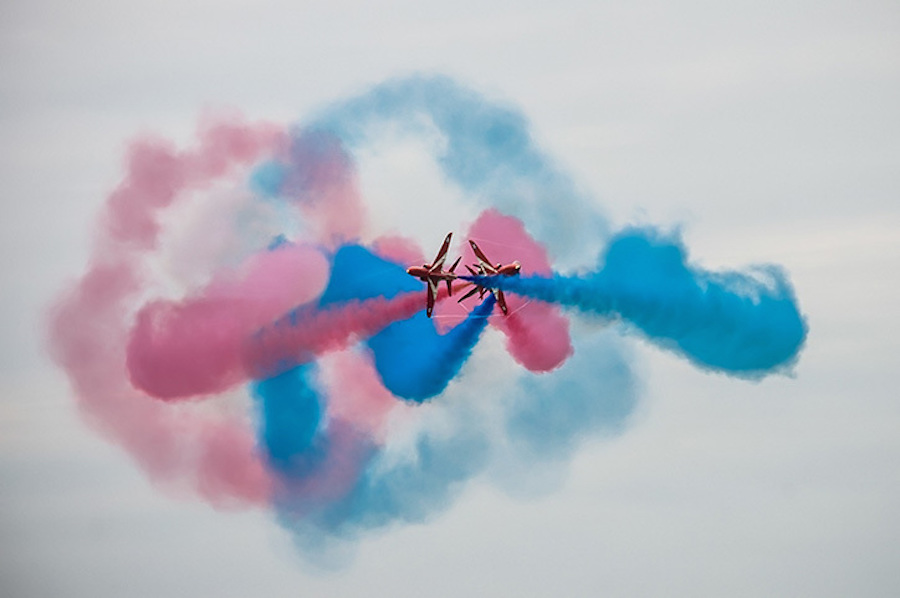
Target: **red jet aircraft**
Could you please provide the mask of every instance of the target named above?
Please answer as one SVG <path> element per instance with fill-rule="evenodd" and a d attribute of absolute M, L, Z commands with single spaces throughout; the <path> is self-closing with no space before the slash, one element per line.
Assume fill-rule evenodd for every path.
<path fill-rule="evenodd" d="M 432 264 L 424 264 L 420 267 L 415 265 L 407 269 L 407 273 L 427 283 L 426 310 L 427 317 L 431 317 L 438 291 L 438 287 L 441 281 L 447 281 L 448 295 L 452 295 L 452 281 L 458 277 L 454 272 L 462 257 L 460 255 L 448 271 L 443 271 L 442 268 L 446 258 L 452 235 L 452 231 L 446 237 Z"/>
<path fill-rule="evenodd" d="M 469 242 L 474 253 L 479 260 L 474 269 L 467 265 L 466 267 L 473 276 L 514 276 L 520 273 L 521 266 L 519 262 L 515 261 L 506 265 L 499 263 L 492 265 L 489 259 L 478 246 L 474 241 L 470 240 Z M 503 291 L 499 289 L 489 289 L 495 296 L 502 313 L 507 316 L 508 310 Z M 472 283 L 476 286 L 457 301 L 460 302 L 464 300 L 478 292 L 482 298 L 486 290 L 483 286 Z"/>

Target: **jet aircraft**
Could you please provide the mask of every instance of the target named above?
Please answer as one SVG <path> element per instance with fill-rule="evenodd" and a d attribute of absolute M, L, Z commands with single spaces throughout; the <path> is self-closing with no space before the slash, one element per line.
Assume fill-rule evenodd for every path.
<path fill-rule="evenodd" d="M 454 272 L 462 257 L 457 258 L 448 271 L 442 269 L 445 262 L 452 235 L 451 231 L 446 237 L 434 260 L 431 264 L 424 264 L 420 267 L 414 266 L 408 268 L 407 273 L 421 280 L 427 284 L 426 307 L 426 315 L 430 318 L 433 310 L 440 282 L 445 281 L 447 285 L 448 295 L 452 295 L 452 281 L 458 277 Z"/>
<path fill-rule="evenodd" d="M 473 276 L 517 276 L 520 272 L 521 266 L 519 262 L 515 261 L 509 264 L 503 264 L 499 263 L 492 265 L 491 261 L 483 252 L 474 241 L 469 240 L 470 245 L 479 262 L 474 269 L 466 264 L 466 267 Z M 508 315 L 508 309 L 503 292 L 501 289 L 490 289 L 497 299 L 497 303 L 504 315 Z M 481 298 L 486 291 L 485 287 L 476 283 L 472 282 L 476 286 L 458 300 L 459 303 L 478 292 Z"/>

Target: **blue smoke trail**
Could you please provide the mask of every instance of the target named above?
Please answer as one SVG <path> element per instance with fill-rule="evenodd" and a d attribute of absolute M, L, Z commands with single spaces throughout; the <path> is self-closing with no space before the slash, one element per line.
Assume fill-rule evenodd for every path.
<path fill-rule="evenodd" d="M 260 418 L 259 425 L 260 442 L 270 465 L 281 474 L 299 476 L 307 474 L 322 456 L 320 429 L 323 410 L 323 401 L 313 382 L 317 369 L 315 364 L 304 364 L 274 377 L 255 383 L 252 390 L 259 403 Z"/>
<path fill-rule="evenodd" d="M 735 272 L 713 273 L 689 267 L 685 248 L 678 239 L 665 237 L 653 229 L 633 229 L 622 232 L 611 241 L 603 260 L 603 267 L 591 275 L 580 277 L 474 277 L 478 283 L 546 301 L 574 307 L 609 318 L 622 318 L 639 329 L 655 342 L 686 356 L 698 365 L 748 377 L 758 377 L 791 366 L 804 342 L 808 329 L 785 275 L 774 266 L 759 271 L 766 279 Z"/>
<path fill-rule="evenodd" d="M 404 267 L 380 257 L 361 245 L 345 245 L 340 247 L 333 257 L 331 274 L 325 290 L 319 299 L 319 308 L 339 303 L 355 300 L 364 300 L 379 297 L 392 298 L 403 292 L 414 291 L 422 291 L 424 308 L 424 287 L 422 283 L 407 274 Z"/>
<path fill-rule="evenodd" d="M 572 356 L 553 377 L 528 373 L 520 380 L 504 414 L 506 434 L 517 452 L 532 460 L 558 460 L 570 456 L 581 440 L 599 432 L 618 432 L 624 427 L 636 405 L 636 382 L 628 364 L 616 342 L 600 331 L 587 334 L 576 334 L 573 340 L 575 350 Z"/>
<path fill-rule="evenodd" d="M 468 479 L 485 469 L 495 439 L 475 412 L 458 411 L 445 414 L 453 420 L 447 422 L 447 433 L 424 433 L 419 435 L 410 451 L 400 459 L 387 458 L 383 452 L 362 475 L 353 490 L 342 500 L 331 505 L 316 515 L 316 525 L 340 534 L 352 536 L 360 530 L 382 527 L 396 521 L 422 522 L 435 513 L 446 508 Z"/>
<path fill-rule="evenodd" d="M 531 234 L 546 247 L 558 267 L 573 267 L 599 250 L 607 231 L 606 220 L 596 203 L 573 183 L 570 177 L 535 144 L 526 117 L 514 108 L 490 102 L 482 96 L 447 77 L 418 75 L 405 78 L 389 80 L 354 98 L 329 106 L 307 126 L 294 132 L 295 138 L 328 133 L 340 139 L 352 151 L 369 143 L 372 135 L 383 133 L 385 123 L 396 125 L 408 134 L 427 136 L 430 124 L 444 136 L 435 158 L 444 175 L 465 191 L 468 198 L 488 204 L 523 221 Z"/>
<path fill-rule="evenodd" d="M 490 295 L 471 312 L 466 319 L 444 335 L 438 334 L 432 321 L 421 312 L 409 320 L 393 324 L 367 341 L 373 352 L 375 365 L 386 387 L 396 396 L 420 402 L 440 394 L 460 370 L 486 326 L 495 303 L 494 295 Z"/>

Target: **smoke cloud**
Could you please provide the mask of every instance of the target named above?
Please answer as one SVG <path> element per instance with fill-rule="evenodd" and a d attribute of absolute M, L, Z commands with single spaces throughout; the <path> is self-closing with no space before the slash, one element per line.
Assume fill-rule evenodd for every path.
<path fill-rule="evenodd" d="M 415 76 L 386 82 L 352 98 L 326 106 L 302 124 L 291 127 L 212 117 L 202 119 L 195 144 L 185 150 L 154 137 L 135 140 L 125 158 L 125 174 L 104 203 L 86 270 L 62 289 L 47 318 L 49 351 L 67 375 L 83 415 L 101 433 L 124 448 L 158 485 L 170 491 L 190 491 L 217 505 L 269 508 L 311 559 L 321 562 L 333 542 L 347 542 L 396 522 L 423 522 L 447 507 L 473 477 L 482 475 L 514 491 L 536 466 L 562 471 L 584 438 L 623 431 L 637 401 L 637 381 L 623 337 L 568 317 L 573 309 L 647 339 L 703 368 L 751 379 L 791 370 L 808 331 L 786 274 L 774 265 L 746 272 L 708 272 L 691 265 L 680 239 L 649 229 L 630 229 L 614 234 L 593 199 L 534 143 L 526 117 L 509 105 L 493 101 L 445 77 Z M 447 229 L 458 231 L 452 251 L 470 265 L 477 260 L 465 240 L 474 239 L 495 263 L 521 262 L 520 276 L 472 279 L 486 288 L 504 289 L 509 315 L 502 315 L 492 292 L 456 304 L 466 285 L 456 280 L 452 297 L 442 288 L 432 319 L 425 317 L 425 285 L 404 270 L 430 252 L 394 231 L 373 228 L 357 171 L 357 158 L 388 126 L 412 137 L 439 134 L 433 157 L 448 185 L 455 186 L 481 214 L 472 222 L 447 222 Z M 203 248 L 205 271 L 173 285 L 164 264 L 192 259 L 191 246 Z M 200 198 L 217 213 L 215 231 L 200 218 L 176 219 Z M 409 206 L 428 217 L 427 198 Z M 181 242 L 171 242 L 178 220 Z"/>

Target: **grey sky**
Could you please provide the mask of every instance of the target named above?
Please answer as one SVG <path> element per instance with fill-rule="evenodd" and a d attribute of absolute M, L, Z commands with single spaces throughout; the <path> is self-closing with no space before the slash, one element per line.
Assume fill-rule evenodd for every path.
<path fill-rule="evenodd" d="M 338 2 L 13 2 L 0 6 L 0 171 L 3 217 L 0 221 L 0 593 L 11 596 L 179 596 L 183 595 L 472 596 L 892 596 L 900 594 L 900 469 L 900 402 L 896 397 L 900 284 L 900 8 L 895 2 L 738 2 L 480 3 Z M 208 106 L 234 106 L 252 117 L 289 122 L 382 78 L 417 70 L 437 70 L 522 108 L 541 142 L 601 202 L 617 226 L 636 221 L 682 227 L 694 260 L 713 269 L 770 260 L 788 268 L 811 327 L 795 376 L 750 383 L 707 373 L 639 341 L 633 342 L 644 387 L 639 417 L 623 435 L 592 444 L 578 454 L 558 491 L 523 502 L 476 481 L 454 507 L 427 525 L 400 528 L 362 542 L 354 564 L 336 574 L 312 571 L 294 553 L 288 538 L 265 513 L 220 513 L 196 500 L 157 492 L 117 447 L 104 443 L 77 414 L 64 378 L 41 350 L 41 312 L 65 279 L 77 275 L 86 260 L 96 210 L 121 174 L 121 153 L 128 139 L 145 130 L 187 140 L 198 114 Z M 363 166 L 363 182 L 375 196 L 409 195 L 418 176 L 424 189 L 438 189 L 433 176 Z"/>

